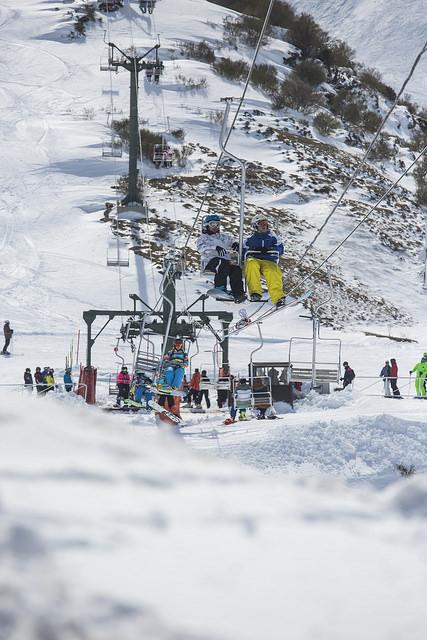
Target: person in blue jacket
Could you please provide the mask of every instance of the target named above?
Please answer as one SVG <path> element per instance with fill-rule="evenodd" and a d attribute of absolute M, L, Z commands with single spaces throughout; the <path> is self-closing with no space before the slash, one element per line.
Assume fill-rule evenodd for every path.
<path fill-rule="evenodd" d="M 264 213 L 257 213 L 252 220 L 253 234 L 244 240 L 243 247 L 244 270 L 251 301 L 258 301 L 262 298 L 261 275 L 265 278 L 271 301 L 278 308 L 285 304 L 285 296 L 283 288 L 282 273 L 278 264 L 279 258 L 283 253 L 284 249 L 282 240 L 279 235 L 272 232 L 270 221 Z"/>
<path fill-rule="evenodd" d="M 173 348 L 163 357 L 163 374 L 160 386 L 172 389 L 180 389 L 184 374 L 184 368 L 188 366 L 188 356 L 183 347 L 183 340 L 179 338 L 175 339 Z"/>
<path fill-rule="evenodd" d="M 135 384 L 134 401 L 142 404 L 145 400 L 145 409 L 151 410 L 149 403 L 153 398 L 154 394 L 148 385 L 152 384 L 152 380 L 142 374 L 141 374 L 136 377 Z"/>
<path fill-rule="evenodd" d="M 65 389 L 68 392 L 72 391 L 73 387 L 73 384 L 71 376 L 71 369 L 67 368 L 65 371 L 63 378 Z"/>

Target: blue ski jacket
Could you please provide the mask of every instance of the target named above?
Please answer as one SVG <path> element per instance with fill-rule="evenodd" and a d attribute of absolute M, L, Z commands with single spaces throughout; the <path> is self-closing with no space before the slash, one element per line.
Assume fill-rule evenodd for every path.
<path fill-rule="evenodd" d="M 244 240 L 243 245 L 243 252 L 242 256 L 244 260 L 246 259 L 248 252 L 253 251 L 259 252 L 254 254 L 250 253 L 248 257 L 253 257 L 262 260 L 269 260 L 277 263 L 279 258 L 284 253 L 284 247 L 283 242 L 280 236 L 269 231 L 265 233 L 255 232 Z M 274 255 L 269 254 L 268 251 L 276 251 L 278 252 Z"/>

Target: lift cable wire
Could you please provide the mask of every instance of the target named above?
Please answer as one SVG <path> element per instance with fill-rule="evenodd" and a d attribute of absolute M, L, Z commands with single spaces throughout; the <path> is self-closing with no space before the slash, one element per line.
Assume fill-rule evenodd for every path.
<path fill-rule="evenodd" d="M 117 169 L 117 161 L 114 155 L 114 140 L 113 131 L 114 109 L 113 84 L 113 71 L 110 65 L 108 65 L 110 92 L 110 113 L 111 119 L 110 123 L 111 131 L 111 147 L 113 155 L 113 162 L 115 169 L 114 173 L 117 177 L 118 172 Z M 120 262 L 120 246 L 119 223 L 119 219 L 117 214 L 116 221 L 116 241 L 118 274 L 120 309 L 122 312 L 123 308 L 123 299 L 122 276 L 122 272 Z M 106 4 L 107 24 L 107 43 L 111 42 L 110 29 L 110 12 L 108 3 Z M 108 46 L 109 52 L 110 56 L 110 50 Z"/>
<path fill-rule="evenodd" d="M 241 96 L 232 122 L 225 140 L 224 147 L 225 148 L 229 140 L 247 92 L 255 64 L 264 36 L 266 29 L 268 25 L 271 13 L 275 0 L 270 0 L 269 4 L 259 36 L 255 51 L 245 84 L 243 91 Z M 208 193 L 213 183 L 220 164 L 223 157 L 222 151 L 219 156 L 212 174 L 207 186 L 206 190 L 190 231 L 189 231 L 185 242 L 182 249 L 183 253 L 187 247 L 192 235 L 200 215 L 204 207 Z"/>
<path fill-rule="evenodd" d="M 296 266 L 299 266 L 315 243 L 325 227 L 343 200 L 344 196 L 352 185 L 359 174 L 369 155 L 385 124 L 395 108 L 401 96 L 413 74 L 421 58 L 427 49 L 427 40 L 418 54 L 414 62 L 408 75 L 403 83 L 399 92 L 396 96 L 394 102 L 384 117 L 375 134 L 364 155 L 360 160 L 340 196 L 330 212 L 303 253 Z"/>
<path fill-rule="evenodd" d="M 324 260 L 318 265 L 308 274 L 288 291 L 287 295 L 293 292 L 309 279 L 332 258 L 343 245 L 368 218 L 377 208 L 381 203 L 409 172 L 427 151 L 427 144 L 414 160 L 398 178 L 395 182 L 390 185 L 380 198 L 370 209 L 358 223 Z"/>

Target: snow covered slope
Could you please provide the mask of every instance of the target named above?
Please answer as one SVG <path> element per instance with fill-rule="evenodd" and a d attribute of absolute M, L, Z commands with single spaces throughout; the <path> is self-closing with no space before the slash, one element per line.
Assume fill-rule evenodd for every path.
<path fill-rule="evenodd" d="M 383 76 L 384 81 L 396 90 L 400 88 L 409 71 L 416 56 L 426 41 L 426 6 L 424 0 L 390 0 L 290 0 L 290 4 L 299 12 L 310 13 L 322 27 L 331 35 L 347 42 L 356 52 L 357 59 L 370 67 L 377 68 Z M 421 104 L 427 104 L 427 60 L 425 55 L 406 90 Z"/>

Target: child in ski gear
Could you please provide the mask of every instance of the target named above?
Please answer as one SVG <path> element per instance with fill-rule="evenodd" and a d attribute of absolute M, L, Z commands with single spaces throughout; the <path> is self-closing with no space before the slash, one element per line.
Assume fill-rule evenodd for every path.
<path fill-rule="evenodd" d="M 116 384 L 118 388 L 118 392 L 116 406 L 121 406 L 121 399 L 125 400 L 129 398 L 129 394 L 131 379 L 126 366 L 123 365 L 118 375 L 116 380 Z"/>
<path fill-rule="evenodd" d="M 390 385 L 389 381 L 390 375 L 390 365 L 388 359 L 381 370 L 380 375 L 383 379 L 384 385 L 384 394 L 386 397 L 390 397 L 391 395 Z"/>
<path fill-rule="evenodd" d="M 221 289 L 226 293 L 227 287 L 227 279 L 229 279 L 231 291 L 236 303 L 242 303 L 246 298 L 244 291 L 242 277 L 242 271 L 240 266 L 231 262 L 230 250 L 239 251 L 239 244 L 233 237 L 231 233 L 220 231 L 221 217 L 215 214 L 205 216 L 203 220 L 202 225 L 202 234 L 197 241 L 197 248 L 201 255 L 201 266 L 203 270 L 215 273 L 214 282 L 215 288 Z"/>
<path fill-rule="evenodd" d="M 343 366 L 345 371 L 344 376 L 339 380 L 343 381 L 343 388 L 345 388 L 352 383 L 353 379 L 355 378 L 355 374 L 353 370 L 349 365 L 348 361 L 344 361 Z"/>
<path fill-rule="evenodd" d="M 235 405 L 239 412 L 239 420 L 246 420 L 246 411 L 251 405 L 251 387 L 247 382 L 246 378 L 240 378 L 236 386 L 235 391 L 235 396 L 236 400 Z"/>
<path fill-rule="evenodd" d="M 34 380 L 36 384 L 37 393 L 40 394 L 44 392 L 45 390 L 44 377 L 40 367 L 36 367 L 34 376 Z"/>
<path fill-rule="evenodd" d="M 67 368 L 65 372 L 63 377 L 64 385 L 66 392 L 71 392 L 73 387 L 73 384 L 71 376 L 71 369 Z"/>
<path fill-rule="evenodd" d="M 203 398 L 205 398 L 206 406 L 208 410 L 211 405 L 209 394 L 209 389 L 200 389 L 198 393 L 197 402 L 197 407 L 201 407 Z M 200 385 L 203 386 L 203 383 L 209 383 L 210 379 L 207 376 L 207 370 L 202 370 L 201 374 Z"/>
<path fill-rule="evenodd" d="M 45 390 L 47 392 L 53 390 L 54 390 L 55 386 L 54 371 L 52 368 L 49 368 L 45 376 L 46 387 Z"/>
<path fill-rule="evenodd" d="M 151 408 L 148 403 L 148 402 L 152 400 L 154 395 L 152 391 L 149 387 L 151 383 L 151 379 L 146 377 L 142 375 L 138 375 L 135 381 L 134 398 L 135 402 L 141 403 L 145 402 L 145 409 L 151 410 Z"/>
<path fill-rule="evenodd" d="M 164 356 L 163 363 L 163 374 L 165 385 L 170 388 L 175 389 L 180 389 L 184 374 L 184 368 L 188 366 L 188 357 L 183 348 L 183 339 L 177 338 L 174 343 L 174 347 Z"/>
<path fill-rule="evenodd" d="M 422 360 L 414 366 L 409 374 L 416 373 L 415 386 L 417 396 L 421 397 L 425 397 L 426 395 L 425 381 L 427 376 L 427 357 L 426 360 Z"/>
<path fill-rule="evenodd" d="M 27 367 L 24 373 L 24 381 L 26 390 L 32 393 L 33 389 L 33 377 L 31 373 L 31 369 Z"/>
<path fill-rule="evenodd" d="M 2 354 L 9 355 L 8 348 L 13 335 L 13 329 L 10 328 L 10 324 L 9 320 L 5 320 L 3 330 L 4 334 L 5 342 L 4 346 L 2 350 Z"/>
<path fill-rule="evenodd" d="M 262 299 L 261 275 L 265 278 L 272 303 L 279 307 L 285 305 L 285 297 L 283 289 L 282 274 L 278 265 L 279 257 L 283 254 L 284 248 L 280 236 L 272 232 L 270 222 L 264 214 L 260 213 L 253 217 L 252 224 L 253 234 L 245 239 L 243 245 L 243 252 L 245 277 L 249 291 L 251 301 L 257 301 Z"/>
<path fill-rule="evenodd" d="M 396 359 L 392 358 L 391 357 L 390 364 L 390 382 L 393 394 L 393 396 L 397 397 L 401 397 L 400 391 L 399 390 L 397 386 L 398 370 Z"/>

